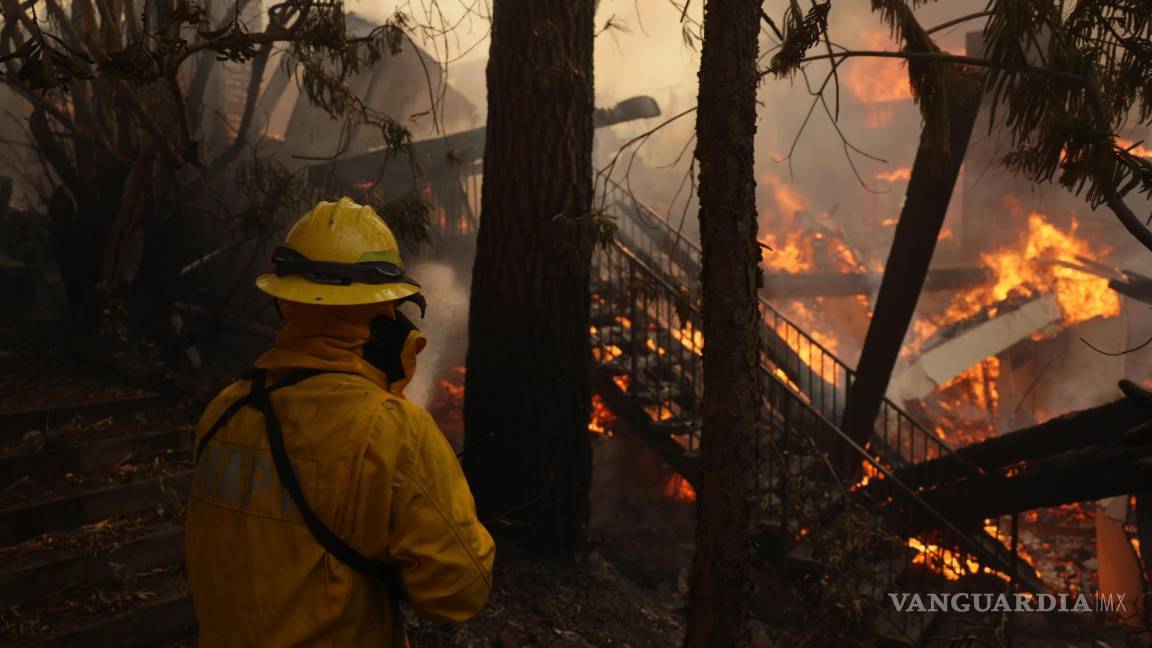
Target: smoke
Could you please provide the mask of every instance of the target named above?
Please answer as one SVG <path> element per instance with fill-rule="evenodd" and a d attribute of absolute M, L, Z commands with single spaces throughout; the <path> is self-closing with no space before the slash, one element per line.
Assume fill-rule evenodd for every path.
<path fill-rule="evenodd" d="M 764 78 L 760 84 L 756 174 L 761 238 L 780 242 L 793 235 L 813 231 L 843 240 L 858 267 L 879 271 L 886 260 L 919 141 L 921 120 L 908 87 L 906 65 L 899 60 L 857 58 L 842 63 L 837 84 L 826 93 L 827 106 L 814 102 L 810 89 L 823 83 L 831 65 L 819 61 L 790 79 Z M 600 0 L 596 16 L 595 74 L 597 105 L 608 106 L 634 95 L 651 95 L 661 106 L 663 117 L 620 124 L 596 131 L 596 168 L 604 168 L 622 146 L 696 104 L 703 0 L 693 0 L 682 18 L 682 0 Z M 448 83 L 476 106 L 481 127 L 486 109 L 485 70 L 491 0 L 432 3 L 354 1 L 349 8 L 373 20 L 384 21 L 396 10 L 404 11 L 418 24 L 453 25 L 450 35 L 418 31 L 416 40 L 438 60 L 448 61 Z M 1006 191 L 1024 193 L 1037 204 L 1027 206 L 1053 214 L 1089 212 L 1082 204 L 1057 190 L 1036 190 L 998 168 L 998 155 L 981 151 L 980 140 L 987 139 L 987 123 L 982 116 L 961 183 L 957 187 L 936 256 L 938 263 L 960 265 L 974 263 L 961 253 L 962 238 L 971 243 L 972 224 L 963 222 L 970 212 L 1007 233 L 999 202 Z M 695 237 L 697 204 L 690 198 L 689 176 L 695 126 L 692 113 L 664 127 L 624 154 L 613 178 L 620 180 L 630 164 L 629 183 L 637 196 Z M 467 291 L 446 268 L 429 266 L 422 277 L 437 305 L 425 325 L 432 342 L 411 392 L 415 400 L 427 399 L 438 372 L 463 361 Z M 901 45 L 865 2 L 835 4 L 830 15 L 830 35 L 836 49 L 898 50 Z M 843 359 L 853 364 L 874 294 L 852 302 L 852 317 L 817 317 L 819 332 L 840 339 Z M 979 0 L 927 3 L 915 11 L 927 28 L 985 9 Z M 981 18 L 938 31 L 933 36 L 945 52 L 966 53 L 966 35 L 984 27 Z M 1070 364 L 1062 379 L 1081 395 L 1089 393 L 1073 375 L 1075 367 L 1093 363 L 1085 356 Z M 766 269 L 783 268 L 787 250 L 765 251 Z M 776 39 L 764 24 L 760 49 L 766 65 Z M 763 10 L 779 22 L 788 1 L 768 0 Z M 925 295 L 926 308 L 947 295 Z M 813 267 L 812 271 L 842 271 L 837 267 Z M 453 347 L 460 359 L 441 356 Z"/>
<path fill-rule="evenodd" d="M 404 393 L 410 400 L 424 407 L 429 405 L 439 380 L 454 367 L 463 366 L 467 347 L 468 287 L 461 279 L 456 270 L 448 264 L 422 260 L 418 260 L 410 264 L 410 274 L 419 281 L 428 301 L 428 311 L 425 319 L 419 320 L 414 308 L 406 313 L 418 326 L 429 342 L 424 351 L 419 355 L 417 371 Z"/>

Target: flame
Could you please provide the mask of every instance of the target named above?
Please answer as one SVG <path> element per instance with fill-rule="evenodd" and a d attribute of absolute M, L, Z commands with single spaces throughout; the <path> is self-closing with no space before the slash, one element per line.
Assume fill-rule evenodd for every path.
<path fill-rule="evenodd" d="M 591 401 L 592 411 L 588 427 L 589 431 L 601 436 L 612 437 L 613 433 L 611 427 L 617 418 L 608 410 L 599 394 L 594 394 Z"/>
<path fill-rule="evenodd" d="M 962 446 L 981 441 L 994 435 L 996 431 L 995 416 L 1000 399 L 997 387 L 1000 373 L 1000 363 L 998 357 L 991 357 L 959 374 L 939 388 L 932 399 L 919 403 L 927 419 L 940 421 L 946 424 L 935 427 L 940 437 L 946 437 L 952 444 Z"/>
<path fill-rule="evenodd" d="M 827 326 L 827 322 L 820 317 L 804 301 L 797 301 L 789 305 L 788 309 L 790 318 L 798 328 L 805 331 L 812 339 L 829 353 L 835 355 L 839 347 L 839 339 L 821 331 Z M 795 334 L 785 321 L 779 321 L 776 326 L 777 333 L 788 342 L 790 347 L 811 367 L 819 363 L 823 355 L 819 348 L 797 339 Z M 811 301 L 818 306 L 823 304 L 823 298 L 816 298 Z"/>
<path fill-rule="evenodd" d="M 997 281 L 991 292 L 997 300 L 1005 299 L 1011 290 L 1023 285 L 1030 294 L 1035 294 L 1040 287 L 1052 286 L 1067 325 L 1085 321 L 1097 317 L 1111 317 L 1119 314 L 1119 299 L 1116 293 L 1108 288 L 1108 279 L 1086 274 L 1064 266 L 1038 267 L 1037 260 L 1065 260 L 1097 256 L 1086 242 L 1076 237 L 1078 225 L 1074 219 L 1068 233 L 1062 232 L 1048 222 L 1043 214 L 1032 212 L 1028 219 L 1029 231 L 1023 255 L 1017 251 L 1007 252 L 1003 251 L 983 256 L 983 261 L 996 272 Z"/>
<path fill-rule="evenodd" d="M 682 328 L 678 329 L 671 329 L 672 337 L 678 341 L 691 351 L 698 353 L 702 351 L 704 344 L 703 334 L 697 329 L 693 327 L 691 322 L 686 322 Z"/>
<path fill-rule="evenodd" d="M 962 557 L 950 550 L 941 548 L 937 545 L 925 543 L 916 538 L 908 538 L 908 546 L 919 553 L 913 558 L 912 563 L 923 565 L 929 570 L 941 574 L 948 580 L 957 580 L 963 576 L 979 572 L 981 567 L 978 562 L 970 558 Z"/>
<path fill-rule="evenodd" d="M 453 399 L 459 399 L 463 397 L 465 388 L 462 384 L 456 384 L 446 379 L 440 379 L 438 382 L 438 387 L 448 396 Z"/>
<path fill-rule="evenodd" d="M 807 403 L 811 403 L 810 397 L 801 389 L 799 385 L 792 381 L 785 371 L 779 367 L 775 367 L 773 370 L 773 374 L 790 388 L 803 400 Z"/>
<path fill-rule="evenodd" d="M 646 341 L 646 346 L 649 350 L 654 352 L 661 356 L 666 354 L 666 350 L 662 347 L 657 344 L 653 339 L 649 338 Z"/>
<path fill-rule="evenodd" d="M 427 408 L 439 425 L 440 429 L 451 439 L 462 439 L 464 430 L 463 413 L 463 404 L 465 393 L 465 367 L 461 365 L 447 370 L 448 376 L 436 380 L 436 388 L 432 393 Z"/>
<path fill-rule="evenodd" d="M 865 104 L 894 102 L 912 100 L 912 94 L 907 75 L 901 62 L 891 59 L 869 58 L 854 62 L 842 76 L 843 84 L 858 101 Z"/>
<path fill-rule="evenodd" d="M 874 175 L 875 179 L 892 184 L 893 183 L 902 181 L 905 182 L 909 181 L 911 177 L 911 169 L 908 167 L 900 167 L 888 172 L 881 172 Z M 893 225 L 895 223 L 895 219 L 889 219 Z"/>
<path fill-rule="evenodd" d="M 688 481 L 678 474 L 674 474 L 665 481 L 663 489 L 665 496 L 680 502 L 692 502 L 696 501 L 696 491 Z"/>
<path fill-rule="evenodd" d="M 630 385 L 630 376 L 626 374 L 617 374 L 612 377 L 612 380 L 622 392 L 627 393 Z"/>
<path fill-rule="evenodd" d="M 1106 253 L 1104 249 L 1096 250 L 1077 236 L 1077 226 L 1074 218 L 1067 232 L 1056 228 L 1040 212 L 1025 213 L 1015 196 L 1007 195 L 1003 200 L 1005 207 L 1014 215 L 1013 222 L 1027 222 L 1027 230 L 1022 232 L 1017 244 L 1005 246 L 981 257 L 983 264 L 990 269 L 994 280 L 986 284 L 958 293 L 944 313 L 929 320 L 914 322 L 909 349 L 914 349 L 945 324 L 966 319 L 982 311 L 994 317 L 999 303 L 1011 296 L 1031 297 L 1051 294 L 1059 305 L 1065 326 L 1096 317 L 1107 317 L 1119 314 L 1119 299 L 1107 286 L 1107 281 L 1051 262 L 1058 260 L 1072 261 L 1079 257 L 1093 258 Z M 995 434 L 1000 398 L 998 389 L 1001 367 L 998 357 L 990 357 L 963 372 L 940 387 L 932 398 L 917 403 L 923 418 L 943 422 L 936 431 L 956 447 L 981 441 Z"/>
<path fill-rule="evenodd" d="M 1122 149 L 1126 149 L 1133 156 L 1148 158 L 1152 158 L 1152 150 L 1144 146 L 1142 142 L 1138 143 L 1122 138 L 1116 138 L 1116 145 Z"/>
<path fill-rule="evenodd" d="M 1097 258 L 1109 252 L 1104 248 L 1095 250 L 1077 235 L 1078 223 L 1073 217 L 1069 231 L 1062 231 L 1050 223 L 1044 214 L 1032 211 L 1027 218 L 1028 228 L 1018 244 L 1006 246 L 981 256 L 982 263 L 991 270 L 995 280 L 991 283 L 971 288 L 957 294 L 949 308 L 941 315 L 914 323 L 909 347 L 916 348 L 943 325 L 968 318 L 985 308 L 1004 300 L 1014 293 L 1030 296 L 1052 293 L 1060 307 L 1063 317 L 1062 325 L 1067 326 L 1098 317 L 1112 317 L 1120 314 L 1119 296 L 1108 287 L 1108 280 L 1057 264 L 1052 261 L 1074 261 L 1076 257 Z M 1009 210 L 1020 215 L 1024 213 L 1014 195 L 1004 197 L 1004 203 Z"/>
<path fill-rule="evenodd" d="M 856 60 L 840 68 L 840 76 L 842 84 L 856 100 L 864 104 L 886 103 L 911 100 L 913 97 L 907 73 L 904 69 L 903 62 L 896 59 L 866 58 Z M 876 30 L 866 35 L 864 48 L 875 50 L 898 49 L 887 30 Z M 890 109 L 880 108 L 879 112 L 869 116 L 869 127 L 884 126 L 891 122 L 893 113 Z"/>
<path fill-rule="evenodd" d="M 998 524 L 996 519 L 986 519 L 984 522 L 984 528 L 985 532 L 994 537 L 1007 548 L 1011 548 L 1012 544 L 1011 540 L 1010 527 L 1008 524 Z M 1018 537 L 1017 548 L 1017 553 L 1021 560 L 1021 565 L 1036 565 L 1037 563 L 1035 559 L 1028 551 L 1023 541 Z M 1033 514 L 1033 523 L 1035 520 L 1035 511 L 1022 514 L 1022 521 L 1026 520 L 1029 513 Z M 994 570 L 987 570 L 1005 579 L 1006 575 Z"/>
<path fill-rule="evenodd" d="M 854 490 L 865 487 L 874 480 L 879 480 L 884 479 L 884 474 L 869 461 L 862 461 L 861 465 L 863 474 L 860 480 L 849 489 Z"/>
<path fill-rule="evenodd" d="M 763 265 L 768 269 L 791 273 L 800 273 L 812 271 L 814 267 L 811 241 L 801 241 L 802 232 L 798 229 L 792 231 L 781 239 L 772 234 L 764 234 L 759 241 L 772 250 L 763 254 Z"/>
<path fill-rule="evenodd" d="M 793 185 L 773 173 L 764 173 L 759 178 L 760 184 L 770 189 L 773 211 L 776 216 L 788 219 L 792 218 L 796 213 L 806 211 L 810 205 L 810 201 Z"/>
<path fill-rule="evenodd" d="M 592 349 L 594 359 L 598 362 L 607 363 L 622 355 L 623 351 L 618 345 L 610 344 L 602 348 L 596 347 Z"/>
<path fill-rule="evenodd" d="M 940 387 L 942 391 L 960 387 L 968 389 L 971 393 L 966 396 L 969 401 L 984 409 L 994 410 L 999 402 L 999 394 L 996 386 L 1000 373 L 1000 361 L 998 357 L 994 356 L 986 359 L 981 363 L 969 368 Z"/>
<path fill-rule="evenodd" d="M 664 403 L 644 406 L 643 410 L 652 421 L 664 421 L 673 418 L 674 414 L 672 410 L 673 403 L 670 401 L 665 401 Z"/>

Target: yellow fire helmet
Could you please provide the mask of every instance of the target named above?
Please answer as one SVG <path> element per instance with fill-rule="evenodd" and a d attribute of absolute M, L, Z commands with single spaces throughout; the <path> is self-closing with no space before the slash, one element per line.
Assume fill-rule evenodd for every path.
<path fill-rule="evenodd" d="M 257 277 L 256 286 L 272 296 L 289 301 L 321 305 L 355 305 L 393 301 L 414 301 L 424 312 L 425 305 L 418 283 L 406 275 L 396 238 L 390 229 L 371 207 L 358 204 L 345 197 L 336 202 L 321 202 L 297 222 L 287 234 L 284 244 L 276 249 L 273 258 L 274 272 Z"/>

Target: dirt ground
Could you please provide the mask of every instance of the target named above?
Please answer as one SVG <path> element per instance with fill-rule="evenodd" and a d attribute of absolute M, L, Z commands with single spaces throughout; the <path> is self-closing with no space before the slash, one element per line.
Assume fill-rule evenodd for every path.
<path fill-rule="evenodd" d="M 582 648 L 606 646 L 651 647 L 678 646 L 683 638 L 682 602 L 679 597 L 641 587 L 620 574 L 607 560 L 595 552 L 576 564 L 568 566 L 549 565 L 529 560 L 512 547 L 500 547 L 495 571 L 493 592 L 488 607 L 474 619 L 458 626 L 413 623 L 410 629 L 413 645 L 417 648 L 457 647 L 461 648 L 500 647 Z"/>

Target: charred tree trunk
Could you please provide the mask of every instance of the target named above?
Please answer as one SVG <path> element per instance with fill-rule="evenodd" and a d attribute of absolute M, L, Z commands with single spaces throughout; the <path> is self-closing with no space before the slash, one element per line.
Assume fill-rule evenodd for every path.
<path fill-rule="evenodd" d="M 914 163 L 903 209 L 897 226 L 855 377 L 847 396 L 844 427 L 862 446 L 870 436 L 897 359 L 925 282 L 929 267 L 980 106 L 982 94 L 977 92 L 962 102 L 954 103 L 949 112 L 949 150 L 946 159 L 940 159 L 941 153 L 926 148 L 927 135 L 923 136 Z"/>
<path fill-rule="evenodd" d="M 487 74 L 489 104 L 482 199 L 482 213 L 472 285 L 464 415 L 466 428 L 464 464 L 484 519 L 500 516 L 524 532 L 536 547 L 559 557 L 570 557 L 586 540 L 591 469 L 589 377 L 589 342 L 591 231 L 592 173 L 591 158 L 593 123 L 593 0 L 497 0 L 494 7 L 491 46 Z"/>
<path fill-rule="evenodd" d="M 758 287 L 761 283 L 755 195 L 754 150 L 760 0 L 731 0 L 706 3 L 698 104 L 696 156 L 700 164 L 700 214 L 702 253 L 703 332 L 705 339 L 702 456 L 691 600 L 686 645 L 691 648 L 745 645 L 750 609 L 753 517 L 757 476 L 757 425 L 761 404 L 760 388 Z"/>

